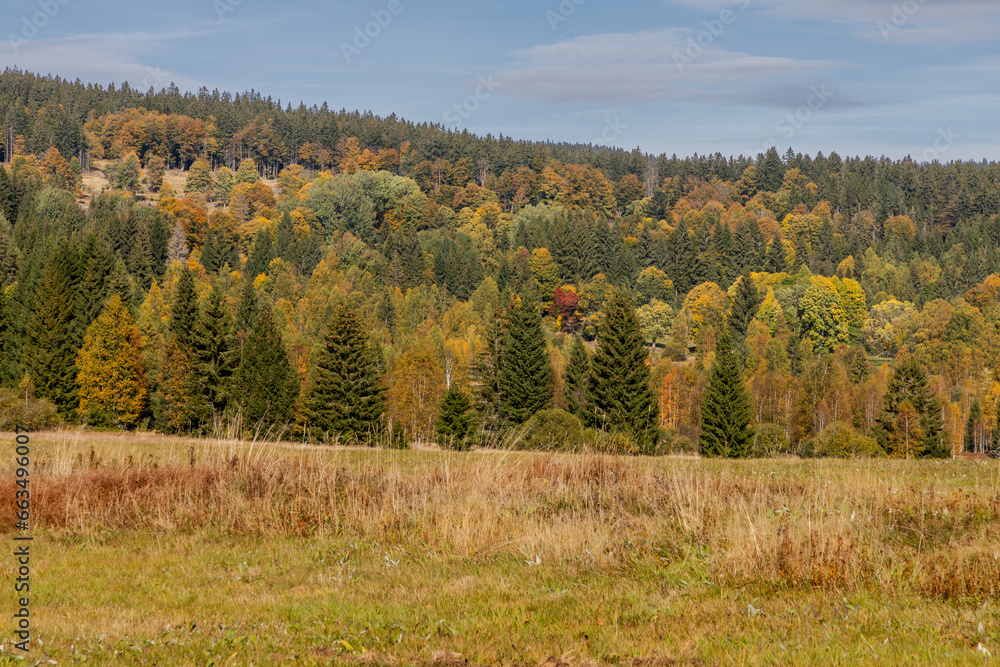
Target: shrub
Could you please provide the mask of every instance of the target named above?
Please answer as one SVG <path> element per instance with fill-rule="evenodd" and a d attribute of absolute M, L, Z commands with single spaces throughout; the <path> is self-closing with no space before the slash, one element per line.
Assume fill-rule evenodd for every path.
<path fill-rule="evenodd" d="M 30 431 L 49 429 L 59 425 L 61 421 L 57 413 L 56 406 L 46 399 L 21 398 L 13 389 L 0 389 L 0 429 L 10 431 L 14 430 L 18 425 Z"/>
<path fill-rule="evenodd" d="M 583 427 L 578 417 L 560 409 L 539 410 L 526 424 L 526 431 L 520 442 L 521 448 L 537 450 L 556 451 L 580 451 L 585 448 L 586 440 Z"/>
<path fill-rule="evenodd" d="M 773 457 L 789 450 L 790 446 L 790 442 L 786 436 L 784 428 L 777 424 L 769 423 L 756 424 L 753 448 L 753 456 L 758 457 Z"/>
<path fill-rule="evenodd" d="M 800 453 L 806 457 L 833 457 L 844 458 L 867 457 L 878 457 L 885 456 L 885 452 L 874 438 L 858 434 L 853 427 L 845 423 L 837 421 L 832 423 L 819 435 L 803 443 Z"/>

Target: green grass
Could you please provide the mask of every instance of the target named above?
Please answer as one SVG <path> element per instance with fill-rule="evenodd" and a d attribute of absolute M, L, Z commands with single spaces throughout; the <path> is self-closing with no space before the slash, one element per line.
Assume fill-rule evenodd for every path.
<path fill-rule="evenodd" d="M 25 662 L 37 664 L 213 665 L 324 664 L 548 665 L 791 664 L 989 664 L 1000 652 L 1000 614 L 987 560 L 999 559 L 997 463 L 874 461 L 713 461 L 479 453 L 397 452 L 264 446 L 232 470 L 231 453 L 249 445 L 37 436 L 35 447 L 50 463 L 35 479 L 53 505 L 37 508 L 32 575 L 33 648 Z M 89 475 L 126 475 L 128 455 L 135 471 L 177 467 L 171 478 L 156 478 L 101 509 L 81 483 Z M 250 485 L 253 457 L 260 468 L 293 470 L 314 465 L 294 486 L 285 476 L 271 496 Z M 219 469 L 208 496 L 178 495 L 188 483 L 190 445 L 205 469 Z M 2 587 L 13 610 L 13 559 L 7 555 Z M 0 653 L 0 664 L 23 664 L 8 639 Z M 254 511 L 257 522 L 234 523 L 227 512 Z M 331 476 L 337 480 L 326 496 L 310 490 Z M 856 545 L 837 556 L 830 546 L 838 538 Z M 68 510 L 78 498 L 88 499 L 90 509 Z M 947 567 L 972 564 L 958 575 Z M 177 516 L 202 516 L 184 524 Z"/>

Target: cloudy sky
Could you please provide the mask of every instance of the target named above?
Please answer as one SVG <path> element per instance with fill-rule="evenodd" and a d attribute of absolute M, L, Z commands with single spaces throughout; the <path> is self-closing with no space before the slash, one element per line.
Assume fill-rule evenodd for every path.
<path fill-rule="evenodd" d="M 294 0 L 283 4 L 253 0 L 175 0 L 169 3 L 140 0 L 5 0 L 0 11 L 0 65 L 103 84 L 126 81 L 142 89 L 175 83 L 183 89 L 257 90 L 286 102 L 364 110 L 518 138 L 604 144 L 682 156 L 709 153 L 755 155 L 770 146 L 798 151 L 937 159 L 1000 159 L 1000 125 L 995 120 L 1000 103 L 1000 1 L 988 0 L 666 0 L 611 2 L 607 0 L 509 0 L 503 3 L 448 0 L 364 0 L 353 2 Z"/>

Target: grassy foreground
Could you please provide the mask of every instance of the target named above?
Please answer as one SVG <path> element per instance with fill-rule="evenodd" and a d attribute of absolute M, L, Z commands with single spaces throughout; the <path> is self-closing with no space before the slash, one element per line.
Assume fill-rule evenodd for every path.
<path fill-rule="evenodd" d="M 10 640 L 15 596 L 13 436 L 0 437 L 9 455 L 0 460 L 0 525 L 5 543 L 0 664 L 250 665 L 287 664 L 455 665 L 988 664 L 1000 658 L 1000 466 L 996 462 L 818 461 L 778 460 L 716 461 L 486 452 L 379 451 L 63 432 L 33 435 L 32 651 L 22 663 Z"/>

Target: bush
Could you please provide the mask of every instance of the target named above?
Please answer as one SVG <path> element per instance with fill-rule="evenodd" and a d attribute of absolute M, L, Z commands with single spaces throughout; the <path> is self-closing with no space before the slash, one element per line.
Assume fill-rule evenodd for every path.
<path fill-rule="evenodd" d="M 819 435 L 804 442 L 800 450 L 800 454 L 805 457 L 833 457 L 844 458 L 867 457 L 880 457 L 885 456 L 885 452 L 874 438 L 858 434 L 852 426 L 838 421 L 831 424 Z"/>
<path fill-rule="evenodd" d="M 0 429 L 9 431 L 13 431 L 18 425 L 30 431 L 50 429 L 61 423 L 55 406 L 46 399 L 28 399 L 18 396 L 18 393 L 10 389 L 0 389 Z"/>
<path fill-rule="evenodd" d="M 586 441 L 583 427 L 578 417 L 560 409 L 540 410 L 527 423 L 524 435 L 519 442 L 520 448 L 526 449 L 550 451 L 581 451 L 585 449 Z"/>
<path fill-rule="evenodd" d="M 752 453 L 754 457 L 768 458 L 776 456 L 789 450 L 790 446 L 790 442 L 786 436 L 784 428 L 777 424 L 769 423 L 756 424 L 754 441 Z"/>

